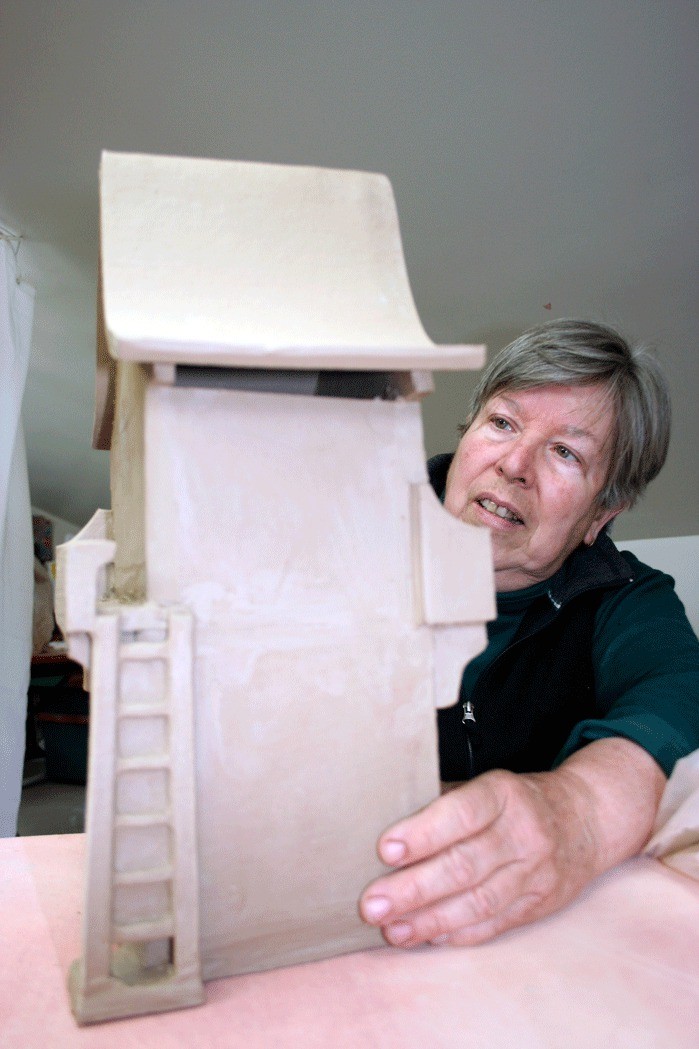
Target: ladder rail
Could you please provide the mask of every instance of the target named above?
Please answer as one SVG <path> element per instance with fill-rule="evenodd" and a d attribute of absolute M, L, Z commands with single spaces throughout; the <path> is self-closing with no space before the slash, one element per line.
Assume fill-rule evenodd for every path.
<path fill-rule="evenodd" d="M 168 696 L 171 708 L 170 736 L 171 787 L 178 795 L 172 799 L 174 881 L 173 886 L 173 909 L 176 921 L 174 950 L 177 969 L 187 972 L 200 971 L 199 944 L 199 912 L 198 845 L 196 835 L 196 788 L 194 758 L 195 735 L 193 681 L 193 617 L 187 609 L 177 609 L 170 612 L 168 637 L 169 657 L 167 666 Z"/>
<path fill-rule="evenodd" d="M 148 606 L 123 613 L 113 602 L 97 611 L 92 632 L 92 690 L 89 782 L 87 816 L 87 868 L 82 961 L 71 979 L 77 1018 L 85 1022 L 202 1002 L 204 997 L 199 950 L 199 898 L 194 749 L 193 617 L 189 609 Z M 125 663 L 151 660 L 165 663 L 164 683 L 152 702 L 130 703 L 123 691 L 122 667 Z M 140 726 L 147 718 L 164 721 L 164 751 L 150 751 L 147 734 L 141 737 L 144 749 L 121 754 L 122 726 Z M 145 958 L 171 959 L 152 972 L 147 961 L 142 977 L 124 983 L 118 975 L 120 951 L 123 944 L 134 944 Z M 162 775 L 145 811 L 121 807 L 120 777 L 131 777 L 126 798 L 133 798 L 141 777 Z M 164 914 L 162 892 L 153 897 L 150 889 L 161 882 L 170 894 Z M 137 867 L 132 866 L 141 843 L 148 857 Z"/>
<path fill-rule="evenodd" d="M 117 613 L 96 616 L 92 644 L 91 675 L 92 694 L 100 698 L 90 706 L 90 736 L 88 780 L 89 786 L 86 812 L 87 872 L 82 934 L 84 979 L 87 993 L 92 985 L 98 986 L 109 976 L 111 961 L 112 872 L 114 865 L 114 820 L 104 816 L 114 812 L 116 788 L 114 766 L 117 747 L 116 714 L 118 699 L 118 656 L 120 623 Z"/>

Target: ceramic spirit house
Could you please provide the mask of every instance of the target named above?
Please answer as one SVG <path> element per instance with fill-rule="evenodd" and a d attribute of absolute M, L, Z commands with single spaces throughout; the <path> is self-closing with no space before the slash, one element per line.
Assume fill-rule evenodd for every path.
<path fill-rule="evenodd" d="M 488 532 L 459 523 L 445 512 L 427 482 L 419 399 L 431 389 L 431 370 L 472 368 L 482 364 L 482 347 L 434 346 L 420 324 L 410 293 L 390 184 L 383 176 L 347 171 L 105 153 L 101 173 L 101 273 L 95 444 L 111 448 L 112 510 L 99 512 L 78 536 L 59 550 L 58 613 L 71 655 L 85 667 L 91 701 L 83 953 L 70 978 L 76 1017 L 88 1022 L 199 1003 L 205 980 L 371 947 L 381 936 L 358 918 L 357 899 L 367 883 L 382 872 L 375 843 L 384 827 L 429 802 L 439 791 L 435 708 L 455 703 L 463 665 L 485 645 L 484 623 L 494 612 Z"/>

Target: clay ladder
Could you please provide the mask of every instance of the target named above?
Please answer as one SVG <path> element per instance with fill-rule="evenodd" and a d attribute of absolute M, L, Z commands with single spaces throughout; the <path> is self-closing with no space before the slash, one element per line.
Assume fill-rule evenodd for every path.
<path fill-rule="evenodd" d="M 193 690 L 193 621 L 188 609 L 145 606 L 104 609 L 96 616 L 91 659 L 91 733 L 87 829 L 89 882 L 86 891 L 86 912 L 91 922 L 85 929 L 81 972 L 76 975 L 78 1006 L 84 1020 L 197 1004 L 203 999 L 199 952 L 199 904 L 195 804 Z M 142 688 L 130 696 L 129 681 L 137 680 L 133 664 L 151 664 L 147 679 L 157 683 L 145 697 Z"/>

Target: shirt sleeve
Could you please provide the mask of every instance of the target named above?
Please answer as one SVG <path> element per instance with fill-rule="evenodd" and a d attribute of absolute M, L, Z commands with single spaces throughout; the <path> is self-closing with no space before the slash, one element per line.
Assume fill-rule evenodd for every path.
<path fill-rule="evenodd" d="M 699 642 L 690 625 L 681 602 L 675 592 L 673 578 L 645 565 L 626 551 L 623 556 L 629 561 L 635 573 L 633 581 L 604 599 L 597 613 L 593 641 L 593 661 L 599 717 L 583 721 L 576 726 L 556 760 L 556 766 L 586 743 L 600 738 L 620 736 L 637 743 L 650 753 L 669 777 L 676 761 L 699 747 Z"/>

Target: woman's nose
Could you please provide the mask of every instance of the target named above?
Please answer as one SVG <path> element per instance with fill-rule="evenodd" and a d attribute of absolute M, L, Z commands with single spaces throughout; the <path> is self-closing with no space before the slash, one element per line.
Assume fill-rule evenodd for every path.
<path fill-rule="evenodd" d="M 533 449 L 527 446 L 525 442 L 515 441 L 509 446 L 507 451 L 500 459 L 497 465 L 498 471 L 507 481 L 527 487 L 531 482 L 533 470 Z"/>

